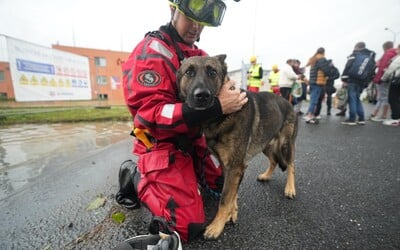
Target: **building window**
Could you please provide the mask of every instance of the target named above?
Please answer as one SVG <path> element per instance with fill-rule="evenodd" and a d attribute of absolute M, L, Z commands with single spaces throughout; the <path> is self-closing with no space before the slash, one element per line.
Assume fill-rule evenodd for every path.
<path fill-rule="evenodd" d="M 107 76 L 97 76 L 97 84 L 100 85 L 107 85 Z"/>
<path fill-rule="evenodd" d="M 97 96 L 99 100 L 107 100 L 108 98 L 108 94 L 98 94 Z"/>
<path fill-rule="evenodd" d="M 0 92 L 0 100 L 7 100 L 7 93 L 3 92 Z"/>
<path fill-rule="evenodd" d="M 106 60 L 106 58 L 102 57 L 95 57 L 95 59 L 94 57 L 95 65 L 101 67 L 105 67 L 107 63 Z"/>
<path fill-rule="evenodd" d="M 4 71 L 0 71 L 0 82 L 3 82 L 5 80 Z"/>

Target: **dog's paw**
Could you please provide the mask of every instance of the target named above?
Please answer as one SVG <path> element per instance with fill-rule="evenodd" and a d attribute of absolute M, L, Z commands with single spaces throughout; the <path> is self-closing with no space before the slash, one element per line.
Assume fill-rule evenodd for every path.
<path fill-rule="evenodd" d="M 269 176 L 265 174 L 260 174 L 259 176 L 258 174 L 257 181 L 263 182 L 267 182 L 271 180 L 271 176 Z"/>
<path fill-rule="evenodd" d="M 285 197 L 287 197 L 289 199 L 294 199 L 296 195 L 296 190 L 294 188 L 290 188 L 286 187 L 285 190 Z"/>
<path fill-rule="evenodd" d="M 206 229 L 204 233 L 204 238 L 210 240 L 217 239 L 220 235 L 222 232 L 224 228 L 225 223 L 223 223 L 213 222 L 213 223 L 209 225 Z"/>

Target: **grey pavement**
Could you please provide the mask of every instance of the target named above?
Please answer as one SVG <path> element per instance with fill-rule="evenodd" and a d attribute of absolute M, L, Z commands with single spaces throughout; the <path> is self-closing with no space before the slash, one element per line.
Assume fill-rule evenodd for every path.
<path fill-rule="evenodd" d="M 367 125 L 347 126 L 339 124 L 345 118 L 334 116 L 323 116 L 319 125 L 307 124 L 301 119 L 299 123 L 299 131 L 296 147 L 296 176 L 297 196 L 293 201 L 285 198 L 283 192 L 286 180 L 286 173 L 276 170 L 271 181 L 264 183 L 257 182 L 256 177 L 267 165 L 267 159 L 262 155 L 255 157 L 250 163 L 239 190 L 239 218 L 236 224 L 227 224 L 219 240 L 209 241 L 198 239 L 184 245 L 184 249 L 400 249 L 400 127 L 390 127 L 377 123 L 367 121 Z M 122 240 L 135 235 L 146 233 L 150 214 L 144 209 L 129 211 L 116 205 L 114 195 L 118 189 L 117 178 L 119 164 L 127 158 L 136 159 L 131 154 L 131 140 L 128 139 L 93 152 L 81 152 L 83 157 L 66 162 L 64 166 L 41 177 L 27 188 L 0 202 L 1 216 L 0 249 L 111 249 Z M 88 212 L 85 207 L 98 196 L 106 197 L 105 206 Z M 205 198 L 208 221 L 212 219 L 216 211 L 217 201 Z M 109 215 L 117 211 L 125 213 L 127 217 L 123 224 L 117 225 L 110 219 Z M 372 108 L 372 104 L 364 104 L 369 115 Z"/>

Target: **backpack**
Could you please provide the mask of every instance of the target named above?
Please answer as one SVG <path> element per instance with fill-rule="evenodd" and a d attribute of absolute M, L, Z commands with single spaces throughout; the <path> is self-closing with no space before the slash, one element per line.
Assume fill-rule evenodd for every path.
<path fill-rule="evenodd" d="M 329 95 L 331 95 L 336 92 L 336 89 L 334 85 L 334 80 L 332 79 L 328 79 L 327 82 L 325 89 L 326 89 L 326 93 Z"/>
<path fill-rule="evenodd" d="M 336 67 L 332 65 L 330 69 L 329 79 L 331 80 L 335 80 L 339 78 L 340 77 L 340 73 L 337 67 Z"/>
<path fill-rule="evenodd" d="M 355 57 L 347 73 L 348 77 L 352 79 L 363 81 L 370 81 L 372 78 L 375 71 L 376 66 L 375 59 L 375 53 L 371 51 L 370 53 L 359 53 L 355 54 Z"/>

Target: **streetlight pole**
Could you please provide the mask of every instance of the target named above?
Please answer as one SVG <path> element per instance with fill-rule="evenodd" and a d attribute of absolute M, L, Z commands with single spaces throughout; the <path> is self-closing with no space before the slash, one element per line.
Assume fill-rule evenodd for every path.
<path fill-rule="evenodd" d="M 397 36 L 400 32 L 396 32 L 393 30 L 387 27 L 386 26 L 385 30 L 388 31 L 392 32 L 393 38 L 393 43 L 395 46 L 396 38 Z"/>

